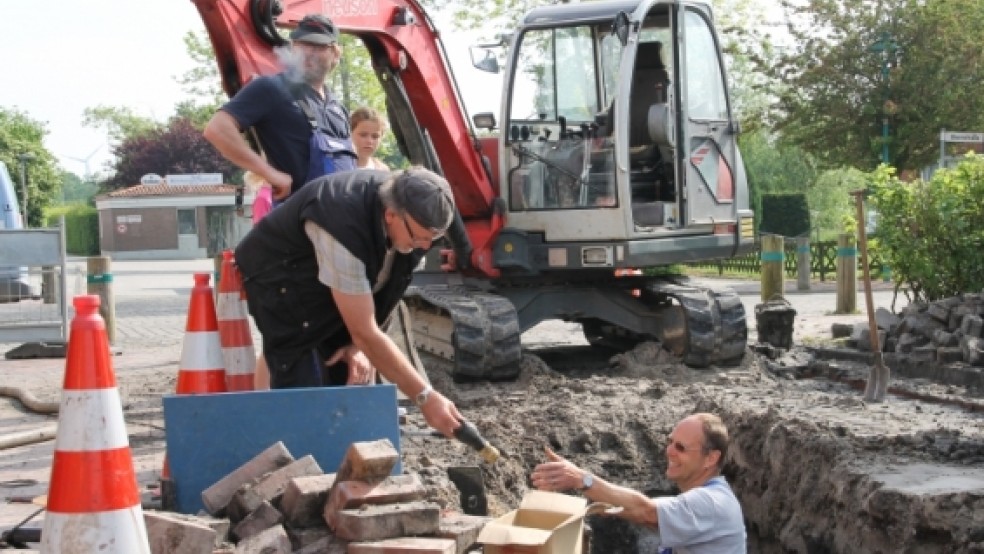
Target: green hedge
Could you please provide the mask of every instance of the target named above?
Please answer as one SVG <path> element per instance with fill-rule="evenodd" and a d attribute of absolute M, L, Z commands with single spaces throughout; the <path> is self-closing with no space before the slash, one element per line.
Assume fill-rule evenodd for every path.
<path fill-rule="evenodd" d="M 65 217 L 66 253 L 76 255 L 96 255 L 100 253 L 98 212 L 96 208 L 83 204 L 71 204 L 49 208 L 45 217 L 45 225 L 49 227 L 57 226 L 60 215 Z"/>
<path fill-rule="evenodd" d="M 760 233 L 779 235 L 786 237 L 793 237 L 809 235 L 810 229 L 810 218 L 807 200 L 805 194 L 797 193 L 795 194 L 764 194 L 761 199 L 762 211 L 762 216 L 759 228 Z"/>

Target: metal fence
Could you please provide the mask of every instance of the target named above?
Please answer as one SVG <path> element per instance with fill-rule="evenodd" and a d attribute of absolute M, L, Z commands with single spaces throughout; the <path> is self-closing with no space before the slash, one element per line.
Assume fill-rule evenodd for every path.
<path fill-rule="evenodd" d="M 726 272 L 756 275 L 761 272 L 761 245 L 757 244 L 755 250 L 743 256 L 727 259 L 685 264 L 689 267 L 704 269 L 716 269 L 721 276 Z M 838 247 L 836 240 L 810 244 L 810 271 L 812 276 L 817 276 L 821 281 L 825 281 L 827 277 L 836 278 L 836 262 Z M 798 247 L 794 239 L 787 239 L 784 243 L 784 271 L 787 277 L 794 278 L 798 275 L 798 260 L 797 251 Z M 878 254 L 869 250 L 868 254 L 869 270 L 873 276 L 886 276 L 888 270 Z M 862 268 L 860 254 L 857 258 L 859 272 Z"/>
<path fill-rule="evenodd" d="M 66 261 L 64 224 L 56 228 L 9 230 L 0 230 L 0 343 L 29 342 L 66 342 L 68 315 Z"/>

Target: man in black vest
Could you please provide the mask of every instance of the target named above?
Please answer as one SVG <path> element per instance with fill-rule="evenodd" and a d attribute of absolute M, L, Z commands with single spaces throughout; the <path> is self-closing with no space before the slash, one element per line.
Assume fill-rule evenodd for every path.
<path fill-rule="evenodd" d="M 399 172 L 368 170 L 338 173 L 311 181 L 268 215 L 244 237 L 234 255 L 242 274 L 250 311 L 263 337 L 263 353 L 271 372 L 271 388 L 374 384 L 377 370 L 417 403 L 430 426 L 449 436 L 463 418 L 453 403 L 427 385 L 411 363 L 380 326 L 391 314 L 410 283 L 412 272 L 425 253 L 448 230 L 454 215 L 454 200 L 447 180 L 419 166 Z"/>

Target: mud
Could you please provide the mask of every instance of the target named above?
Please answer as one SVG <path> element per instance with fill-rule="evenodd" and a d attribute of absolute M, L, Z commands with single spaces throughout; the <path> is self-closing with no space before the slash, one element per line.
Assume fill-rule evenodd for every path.
<path fill-rule="evenodd" d="M 811 361 L 797 372 L 771 373 L 764 358 L 749 352 L 741 368 L 694 370 L 675 362 L 651 342 L 624 354 L 601 356 L 589 347 L 543 348 L 526 352 L 520 379 L 513 383 L 456 384 L 446 375 L 439 360 L 426 359 L 435 387 L 447 394 L 506 456 L 494 465 L 485 464 L 462 444 L 435 438 L 409 436 L 402 442 L 406 469 L 471 465 L 482 466 L 491 515 L 498 515 L 515 507 L 529 487 L 528 477 L 547 446 L 606 479 L 656 495 L 673 493 L 674 485 L 664 477 L 666 437 L 676 421 L 695 410 L 719 413 L 731 429 L 734 444 L 724 472 L 736 490 L 746 515 L 750 552 L 984 552 L 984 419 L 969 391 L 919 380 L 894 379 L 894 393 L 884 403 L 867 405 L 860 392 L 868 367 L 856 364 Z M 655 552 L 654 535 L 612 518 L 591 517 L 593 554 Z M 419 415 L 411 412 L 408 428 L 424 426 Z"/>

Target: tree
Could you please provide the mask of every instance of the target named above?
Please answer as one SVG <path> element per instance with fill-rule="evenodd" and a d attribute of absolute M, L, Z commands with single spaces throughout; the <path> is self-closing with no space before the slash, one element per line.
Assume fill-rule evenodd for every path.
<path fill-rule="evenodd" d="M 43 211 L 50 204 L 61 183 L 54 156 L 43 145 L 43 138 L 47 133 L 44 124 L 30 118 L 27 114 L 16 109 L 0 107 L 0 161 L 4 162 L 15 183 L 15 192 L 22 207 L 24 206 L 23 187 L 21 180 L 21 156 L 31 157 L 24 166 L 27 183 L 27 202 L 28 214 L 26 226 L 36 227 L 41 225 Z"/>
<path fill-rule="evenodd" d="M 89 203 L 98 192 L 98 185 L 93 182 L 84 180 L 76 174 L 66 171 L 61 171 L 61 185 L 60 200 L 62 204 L 83 203 Z"/>
<path fill-rule="evenodd" d="M 99 105 L 100 106 L 86 108 L 83 113 L 83 125 L 94 128 L 104 127 L 112 142 L 120 143 L 128 138 L 137 136 L 151 131 L 160 125 L 152 119 L 137 115 L 130 107 L 114 107 Z"/>
<path fill-rule="evenodd" d="M 847 165 L 871 170 L 881 161 L 884 131 L 889 130 L 889 163 L 903 169 L 917 169 L 932 162 L 938 155 L 938 134 L 942 128 L 976 130 L 984 126 L 984 95 L 980 94 L 979 83 L 984 81 L 984 57 L 978 45 L 984 42 L 984 4 L 978 0 L 801 0 L 782 0 L 793 45 L 776 58 L 754 57 L 759 71 L 784 84 L 779 90 L 776 115 L 785 136 L 829 166 Z"/>
<path fill-rule="evenodd" d="M 125 139 L 112 149 L 117 161 L 112 165 L 116 173 L 103 184 L 106 189 L 113 190 L 138 184 L 142 176 L 148 173 L 166 174 L 171 173 L 222 173 L 228 181 L 235 181 L 231 177 L 238 174 L 238 169 L 226 160 L 206 141 L 201 132 L 189 119 L 176 117 L 171 120 L 167 126 L 156 128 L 148 132 Z"/>

